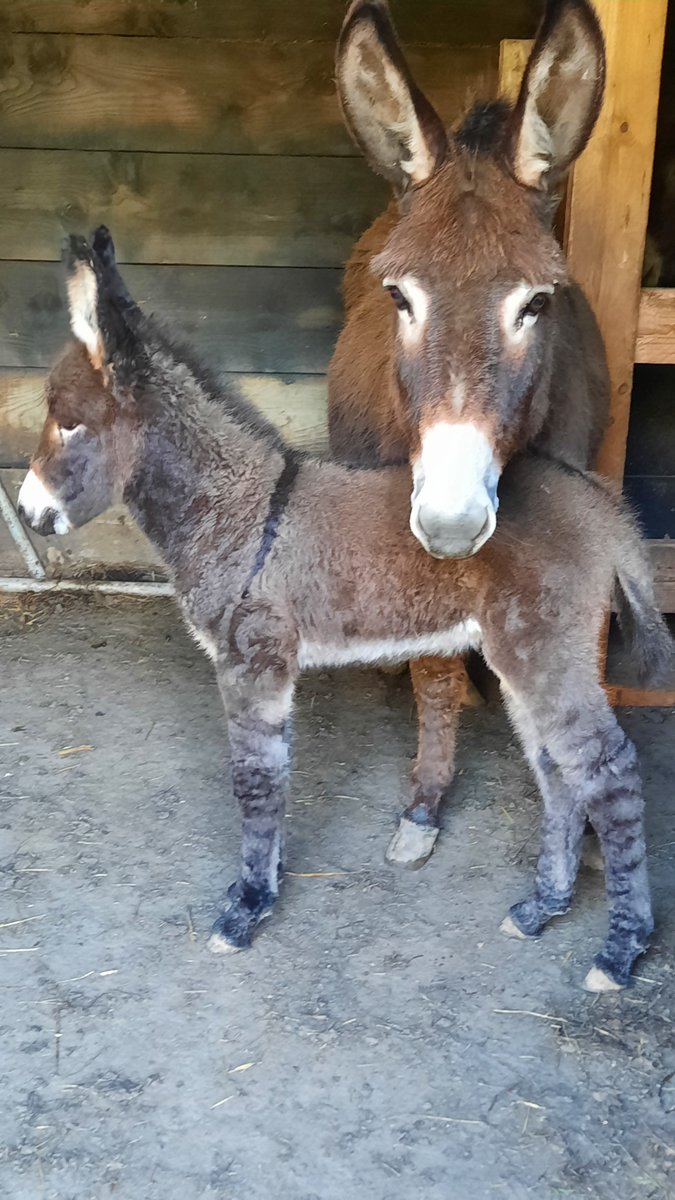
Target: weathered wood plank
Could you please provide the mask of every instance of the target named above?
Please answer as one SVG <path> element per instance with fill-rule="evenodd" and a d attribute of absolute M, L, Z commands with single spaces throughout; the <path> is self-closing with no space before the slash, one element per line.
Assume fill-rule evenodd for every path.
<path fill-rule="evenodd" d="M 189 5 L 182 0 L 83 0 L 2 0 L 0 11 L 4 25 L 14 32 L 78 33 L 165 37 L 212 37 L 228 39 L 322 39 L 335 42 L 346 7 L 340 0 L 316 0 L 283 4 L 274 0 L 193 0 Z M 495 44 L 504 37 L 517 38 L 531 36 L 541 15 L 540 0 L 492 0 L 397 0 L 393 0 L 392 9 L 401 38 L 411 41 L 477 45 L 489 37 Z"/>
<path fill-rule="evenodd" d="M 13 34 L 5 39 L 0 77 L 0 147 L 19 147 L 284 154 L 357 155 L 339 114 L 335 92 L 332 43 L 205 42 L 194 39 L 172 39 Z M 490 96 L 496 88 L 496 47 L 430 47 L 411 49 L 411 66 L 447 121 L 460 115 L 471 96 Z"/>
<path fill-rule="evenodd" d="M 321 452 L 327 449 L 326 385 L 324 376 L 262 375 L 237 375 L 223 374 L 223 384 L 232 383 L 279 428 L 288 443 L 300 449 Z M 27 463 L 35 449 L 44 418 L 44 390 L 45 372 L 39 369 L 19 371 L 0 370 L 0 466 L 9 467 Z"/>
<path fill-rule="evenodd" d="M 499 81 L 499 95 L 513 104 L 517 100 L 526 64 L 534 44 L 533 40 L 522 40 L 506 39 L 500 42 L 498 75 Z"/>
<path fill-rule="evenodd" d="M 44 538 L 30 530 L 26 531 L 50 578 L 86 578 L 109 577 L 161 579 L 166 578 L 166 572 L 160 557 L 133 520 L 125 507 L 120 505 L 114 507 L 81 529 L 59 537 Z M 15 505 L 24 475 L 24 470 L 1 470 L 0 477 Z"/>
<path fill-rule="evenodd" d="M 171 329 L 214 369 L 241 372 L 270 373 L 322 373 L 326 368 L 341 320 L 340 271 L 324 269 L 160 266 L 126 266 L 124 273 L 131 292 L 141 305 L 170 322 Z M 4 263 L 0 263 L 0 366 L 23 367 L 46 367 L 62 346 L 68 331 L 60 265 L 53 263 Z"/>
<path fill-rule="evenodd" d="M 636 363 L 675 364 L 675 288 L 646 288 L 641 291 L 639 307 L 635 359 Z"/>
<path fill-rule="evenodd" d="M 86 231 L 102 221 L 112 228 L 120 262 L 223 265 L 342 266 L 355 240 L 388 201 L 389 189 L 360 159 L 317 157 L 240 156 L 0 149 L 0 260 L 57 260 L 64 233 Z"/>
<path fill-rule="evenodd" d="M 606 346 L 612 387 L 610 426 L 598 459 L 599 470 L 615 479 L 622 479 L 629 417 L 642 267 L 646 232 L 667 0 L 632 0 L 629 7 L 612 0 L 594 0 L 605 38 L 607 53 L 607 93 L 593 137 L 574 170 L 567 209 L 567 255 L 571 273 L 582 286 L 595 311 Z"/>

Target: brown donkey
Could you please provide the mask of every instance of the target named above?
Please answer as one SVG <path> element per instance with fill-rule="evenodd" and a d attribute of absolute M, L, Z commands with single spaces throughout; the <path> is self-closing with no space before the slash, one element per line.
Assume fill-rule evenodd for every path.
<path fill-rule="evenodd" d="M 392 182 L 396 198 L 358 243 L 347 266 L 344 287 L 346 319 L 329 371 L 329 422 L 331 446 L 336 457 L 362 463 L 412 463 L 411 529 L 428 552 L 439 557 L 471 555 L 495 532 L 499 473 L 513 454 L 530 446 L 584 469 L 591 463 L 606 424 L 609 388 L 603 347 L 594 318 L 580 290 L 568 279 L 562 254 L 551 229 L 557 185 L 590 136 L 603 97 L 604 46 L 595 15 L 586 0 L 551 0 L 530 57 L 517 105 L 493 102 L 476 106 L 451 135 L 411 78 L 383 0 L 356 0 L 347 13 L 337 52 L 337 83 L 346 124 L 373 168 Z M 437 836 L 439 804 L 452 778 L 456 724 L 466 679 L 461 661 L 425 658 L 410 663 L 419 719 L 418 753 L 413 775 L 413 797 L 387 853 L 391 861 L 418 867 L 428 858 Z"/>
<path fill-rule="evenodd" d="M 609 936 L 586 980 L 595 991 L 624 985 L 652 930 L 642 825 L 642 803 L 635 751 L 614 718 L 598 679 L 595 651 L 601 616 L 616 579 L 618 607 L 646 675 L 668 665 L 672 643 L 655 604 L 647 563 L 632 521 L 598 481 L 542 459 L 522 457 L 509 464 L 500 482 L 501 514 L 498 528 L 479 554 L 466 560 L 436 560 L 426 553 L 408 530 L 409 469 L 353 469 L 293 454 L 232 395 L 216 391 L 131 300 L 116 270 L 110 234 L 100 228 L 91 249 L 82 238 L 69 240 L 67 284 L 75 339 L 51 372 L 47 386 L 48 413 L 39 445 L 20 495 L 20 516 L 40 533 L 65 532 L 122 499 L 168 563 L 184 620 L 215 664 L 228 721 L 234 792 L 242 807 L 243 829 L 240 874 L 209 944 L 218 952 L 248 947 L 255 927 L 276 902 L 282 869 L 283 817 L 289 767 L 288 733 L 296 678 L 303 668 L 453 654 L 478 645 L 503 685 L 508 707 L 542 791 L 545 812 L 542 847 L 534 890 L 506 919 L 504 932 L 533 937 L 571 902 L 585 814 L 590 814 L 603 847 L 610 911 Z"/>

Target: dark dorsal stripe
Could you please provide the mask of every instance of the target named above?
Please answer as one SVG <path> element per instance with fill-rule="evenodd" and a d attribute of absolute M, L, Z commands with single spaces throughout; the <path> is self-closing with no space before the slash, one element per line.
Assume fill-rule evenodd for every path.
<path fill-rule="evenodd" d="M 284 453 L 284 465 L 271 494 L 267 513 L 255 559 L 242 592 L 242 600 L 249 596 L 252 582 L 262 570 L 276 538 L 281 520 L 293 489 L 299 468 L 299 462 L 294 452 L 287 449 Z"/>

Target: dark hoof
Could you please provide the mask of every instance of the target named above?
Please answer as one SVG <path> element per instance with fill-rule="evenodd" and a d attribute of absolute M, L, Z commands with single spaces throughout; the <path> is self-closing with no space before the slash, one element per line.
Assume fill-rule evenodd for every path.
<path fill-rule="evenodd" d="M 209 951 L 218 954 L 233 953 L 250 948 L 256 926 L 267 916 L 271 914 L 276 897 L 266 892 L 262 893 L 256 889 L 236 884 L 228 890 L 232 903 L 214 924 L 208 943 Z"/>
<path fill-rule="evenodd" d="M 543 930 L 550 919 L 555 916 L 563 915 L 568 911 L 569 905 L 566 900 L 549 897 L 545 899 L 539 896 L 534 896 L 515 905 L 510 909 L 509 915 L 502 924 L 501 931 L 509 936 L 528 938 L 537 937 Z"/>
<path fill-rule="evenodd" d="M 650 920 L 628 934 L 624 934 L 620 940 L 610 932 L 610 939 L 601 953 L 596 956 L 593 966 L 586 976 L 584 983 L 586 990 L 593 992 L 615 991 L 629 986 L 635 960 L 647 951 L 654 924 Z"/>
<path fill-rule="evenodd" d="M 438 827 L 419 825 L 405 817 L 401 817 L 398 828 L 387 849 L 385 856 L 388 862 L 409 869 L 418 869 L 427 862 L 433 851 L 439 832 Z"/>

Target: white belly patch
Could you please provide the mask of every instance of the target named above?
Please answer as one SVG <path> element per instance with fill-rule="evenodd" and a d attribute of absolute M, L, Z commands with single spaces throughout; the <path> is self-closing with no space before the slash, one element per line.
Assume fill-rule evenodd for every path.
<path fill-rule="evenodd" d="M 482 635 L 480 624 L 473 618 L 467 618 L 449 629 L 415 637 L 380 639 L 350 639 L 343 642 L 314 642 L 301 638 L 298 653 L 298 662 L 300 669 L 402 661 L 423 656 L 449 657 L 480 646 Z"/>

